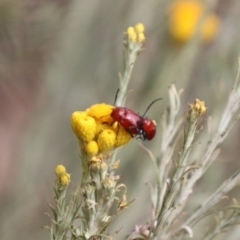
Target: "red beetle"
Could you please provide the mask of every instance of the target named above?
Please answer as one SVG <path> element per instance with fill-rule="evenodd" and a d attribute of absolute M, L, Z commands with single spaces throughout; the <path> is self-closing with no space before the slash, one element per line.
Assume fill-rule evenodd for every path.
<path fill-rule="evenodd" d="M 154 103 L 157 101 L 162 99 L 163 98 L 158 98 L 151 103 L 146 110 L 143 116 L 141 116 L 133 111 L 127 108 L 123 107 L 115 107 L 111 113 L 111 117 L 127 130 L 132 136 L 136 135 L 137 136 L 143 140 L 152 140 L 154 137 L 156 133 L 156 125 L 154 121 L 146 117 L 145 116 L 147 112 L 152 105 Z"/>

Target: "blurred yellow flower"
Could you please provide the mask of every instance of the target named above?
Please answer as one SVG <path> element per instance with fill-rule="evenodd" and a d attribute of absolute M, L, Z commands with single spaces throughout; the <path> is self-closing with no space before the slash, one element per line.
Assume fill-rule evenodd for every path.
<path fill-rule="evenodd" d="M 65 186 L 69 184 L 70 180 L 70 174 L 66 173 L 66 174 L 60 177 L 60 182 L 62 186 Z"/>
<path fill-rule="evenodd" d="M 135 31 L 133 27 L 131 25 L 129 28 L 128 26 L 127 33 L 128 37 L 130 41 L 135 42 L 137 38 L 137 36 Z"/>
<path fill-rule="evenodd" d="M 141 23 L 137 23 L 134 28 L 137 34 L 145 32 L 144 31 L 144 25 Z"/>
<path fill-rule="evenodd" d="M 137 41 L 139 42 L 143 42 L 145 40 L 145 36 L 144 33 L 139 33 L 137 36 Z"/>
<path fill-rule="evenodd" d="M 57 176 L 62 176 L 66 174 L 66 169 L 63 165 L 59 165 L 55 168 L 55 172 Z"/>
<path fill-rule="evenodd" d="M 197 0 L 176 0 L 171 6 L 169 17 L 169 30 L 171 35 L 177 40 L 183 42 L 190 40 L 195 34 L 198 27 L 198 23 L 201 18 L 204 11 L 204 4 Z M 213 13 L 210 13 L 204 18 L 202 23 L 199 27 L 199 33 L 202 40 L 207 41 L 211 40 L 216 34 L 218 30 L 219 26 L 219 19 L 217 15 Z"/>
<path fill-rule="evenodd" d="M 145 40 L 144 29 L 144 25 L 141 23 L 137 23 L 133 28 L 132 26 L 128 27 L 128 28 L 126 32 L 128 38 L 130 42 L 135 42 L 140 43 L 144 41 Z"/>

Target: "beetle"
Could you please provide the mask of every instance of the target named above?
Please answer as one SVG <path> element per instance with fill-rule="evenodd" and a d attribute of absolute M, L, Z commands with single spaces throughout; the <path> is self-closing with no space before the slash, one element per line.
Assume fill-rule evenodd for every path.
<path fill-rule="evenodd" d="M 116 121 L 123 127 L 133 136 L 137 136 L 143 140 L 152 140 L 154 137 L 156 133 L 156 125 L 154 121 L 146 117 L 145 116 L 150 107 L 157 101 L 161 100 L 163 98 L 159 98 L 150 103 L 145 112 L 142 116 L 128 108 L 122 107 L 115 107 L 111 113 L 111 117 Z"/>

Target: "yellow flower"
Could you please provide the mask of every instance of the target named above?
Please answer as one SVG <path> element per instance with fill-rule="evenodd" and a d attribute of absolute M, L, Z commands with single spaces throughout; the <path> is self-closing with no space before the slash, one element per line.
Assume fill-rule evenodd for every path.
<path fill-rule="evenodd" d="M 127 32 L 126 32 L 128 36 L 129 40 L 135 42 L 137 37 L 136 34 L 135 30 L 131 25 L 129 28 L 128 26 Z"/>
<path fill-rule="evenodd" d="M 139 42 L 143 42 L 145 39 L 145 35 L 143 33 L 139 33 L 137 36 L 137 41 Z"/>
<path fill-rule="evenodd" d="M 55 169 L 55 174 L 56 172 L 57 176 L 62 176 L 66 174 L 66 168 L 62 165 L 58 165 Z"/>
<path fill-rule="evenodd" d="M 58 165 L 55 169 L 55 173 L 56 173 L 58 177 L 57 179 L 58 183 L 60 183 L 61 186 L 65 186 L 68 185 L 69 181 L 70 183 L 70 173 L 69 175 L 66 171 L 66 168 L 62 165 Z"/>
<path fill-rule="evenodd" d="M 86 146 L 85 148 L 86 152 L 89 156 L 93 156 L 97 155 L 99 150 L 98 145 L 96 141 L 90 141 Z"/>
<path fill-rule="evenodd" d="M 97 125 L 94 118 L 90 116 L 87 116 L 87 114 L 83 112 L 77 111 L 72 114 L 72 116 L 71 120 L 73 132 L 76 134 L 79 139 L 85 141 L 85 142 L 89 142 L 95 138 L 97 127 Z"/>
<path fill-rule="evenodd" d="M 95 104 L 91 106 L 91 107 L 86 110 L 86 113 L 90 116 L 103 123 L 107 123 L 111 124 L 113 121 L 112 117 L 110 116 L 112 111 L 114 107 L 114 106 L 103 103 L 99 104 Z"/>
<path fill-rule="evenodd" d="M 107 129 L 112 129 L 112 126 L 106 123 L 101 123 L 101 122 L 97 120 L 96 122 L 97 126 L 97 131 L 96 129 L 97 134 L 98 134 L 104 130 Z"/>
<path fill-rule="evenodd" d="M 115 147 L 118 147 L 123 145 L 129 142 L 132 138 L 131 134 L 124 129 L 126 128 L 123 128 L 119 123 L 118 125 L 118 129 L 116 130 L 117 134 L 115 143 Z"/>
<path fill-rule="evenodd" d="M 126 35 L 129 35 L 135 34 L 135 29 L 131 26 L 129 27 L 128 28 L 126 33 L 128 34 Z"/>
<path fill-rule="evenodd" d="M 145 40 L 144 29 L 144 25 L 141 23 L 139 23 L 135 25 L 135 27 L 130 26 L 130 28 L 129 26 L 126 32 L 128 38 L 130 42 L 135 42 L 140 43 Z"/>
<path fill-rule="evenodd" d="M 134 28 L 134 29 L 137 34 L 145 32 L 144 31 L 144 25 L 141 23 L 137 23 Z"/>
<path fill-rule="evenodd" d="M 75 111 L 72 115 L 71 119 L 71 123 L 73 131 L 76 135 L 80 141 L 80 147 L 87 155 L 91 157 L 96 156 L 102 153 L 106 153 L 114 148 L 121 146 L 125 144 L 131 140 L 132 136 L 117 122 L 110 116 L 114 108 L 114 106 L 103 103 L 99 104 L 95 104 L 90 107 L 84 111 Z"/>
<path fill-rule="evenodd" d="M 60 182 L 62 186 L 65 186 L 69 184 L 70 180 L 70 174 L 66 173 L 66 174 L 60 177 Z"/>
<path fill-rule="evenodd" d="M 114 147 L 116 139 L 116 133 L 111 129 L 105 129 L 99 134 L 97 142 L 98 144 L 99 150 L 104 153 L 110 151 Z"/>
<path fill-rule="evenodd" d="M 176 40 L 181 41 L 186 41 L 192 38 L 196 32 L 198 25 L 198 23 L 204 12 L 204 5 L 200 1 L 194 0 L 178 0 L 173 3 L 170 10 L 169 21 L 169 30 L 171 34 Z M 218 30 L 219 26 L 219 19 L 214 13 L 210 13 L 210 14 L 206 16 L 201 25 L 199 31 L 200 36 L 203 40 L 207 41 L 212 39 L 216 34 Z"/>

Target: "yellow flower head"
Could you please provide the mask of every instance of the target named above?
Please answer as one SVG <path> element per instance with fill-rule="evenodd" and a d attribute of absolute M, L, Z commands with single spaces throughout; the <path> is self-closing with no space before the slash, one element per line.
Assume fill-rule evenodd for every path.
<path fill-rule="evenodd" d="M 144 33 L 139 33 L 137 36 L 137 41 L 139 42 L 143 42 L 145 40 L 145 36 Z"/>
<path fill-rule="evenodd" d="M 124 128 L 119 124 L 118 123 L 117 135 L 115 143 L 115 147 L 118 147 L 123 145 L 129 142 L 132 138 L 131 134 L 124 129 L 126 128 Z"/>
<path fill-rule="evenodd" d="M 98 145 L 96 141 L 92 141 L 88 142 L 85 148 L 86 152 L 89 156 L 94 156 L 98 154 L 99 149 Z"/>
<path fill-rule="evenodd" d="M 99 104 L 95 104 L 91 106 L 91 107 L 86 110 L 86 113 L 90 116 L 103 123 L 107 123 L 111 124 L 113 121 L 112 117 L 110 116 L 112 111 L 114 107 L 114 106 L 103 103 Z"/>
<path fill-rule="evenodd" d="M 141 23 L 139 23 L 134 26 L 136 27 L 131 27 L 133 26 L 128 27 L 127 31 L 126 32 L 128 39 L 131 42 L 135 42 L 140 43 L 145 40 L 144 29 L 144 25 Z"/>
<path fill-rule="evenodd" d="M 59 165 L 55 168 L 55 172 L 57 176 L 62 176 L 66 174 L 66 169 L 63 165 Z"/>
<path fill-rule="evenodd" d="M 181 41 L 185 41 L 189 40 L 193 37 L 196 32 L 198 25 L 198 23 L 201 18 L 204 11 L 204 7 L 203 3 L 197 0 L 179 0 L 174 2 L 171 6 L 169 18 L 169 30 L 171 34 L 176 40 Z M 201 38 L 206 41 L 211 40 L 216 34 L 218 30 L 219 24 L 219 19 L 214 13 L 210 13 L 210 14 L 206 16 L 203 22 L 200 27 L 199 32 Z"/>
<path fill-rule="evenodd" d="M 66 169 L 63 165 L 59 165 L 55 168 L 55 172 L 57 176 L 58 185 L 60 183 L 61 186 L 65 186 L 68 185 L 69 181 L 70 183 L 70 173 L 69 175 L 66 171 Z"/>
<path fill-rule="evenodd" d="M 97 125 L 95 120 L 93 117 L 89 116 L 84 112 L 77 111 L 73 113 L 72 116 L 71 120 L 72 126 L 73 131 L 80 140 L 87 142 L 89 142 L 95 138 L 96 133 L 97 129 Z"/>
<path fill-rule="evenodd" d="M 98 134 L 104 130 L 107 129 L 112 129 L 112 125 L 111 124 L 103 123 L 97 120 L 96 122 L 97 124 L 97 134 Z"/>
<path fill-rule="evenodd" d="M 141 23 L 137 23 L 134 28 L 134 29 L 137 34 L 145 32 L 144 31 L 144 25 Z"/>
<path fill-rule="evenodd" d="M 60 177 L 60 182 L 62 186 L 65 186 L 69 184 L 70 180 L 70 174 L 66 173 L 66 174 Z"/>
<path fill-rule="evenodd" d="M 73 131 L 76 135 L 80 141 L 80 145 L 83 150 L 87 155 L 91 157 L 96 156 L 102 153 L 106 153 L 111 150 L 122 145 L 126 144 L 132 137 L 118 122 L 114 122 L 114 120 L 111 116 L 112 111 L 114 108 L 114 106 L 102 103 L 100 104 L 95 104 L 90 107 L 84 111 L 77 111 L 73 113 L 71 119 L 71 123 Z"/>
<path fill-rule="evenodd" d="M 99 149 L 102 153 L 110 151 L 114 147 L 116 139 L 116 132 L 111 129 L 105 129 L 99 134 L 97 142 L 98 144 Z"/>
<path fill-rule="evenodd" d="M 136 32 L 135 31 L 133 27 L 131 25 L 129 28 L 128 26 L 127 32 L 126 32 L 130 41 L 135 42 L 137 38 Z"/>

